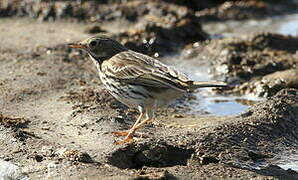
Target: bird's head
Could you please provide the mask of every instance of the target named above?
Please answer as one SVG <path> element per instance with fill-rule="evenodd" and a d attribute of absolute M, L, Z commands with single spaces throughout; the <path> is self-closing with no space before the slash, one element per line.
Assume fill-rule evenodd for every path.
<path fill-rule="evenodd" d="M 78 43 L 72 43 L 68 45 L 72 48 L 78 48 L 84 50 L 94 59 L 98 61 L 102 61 L 108 59 L 117 54 L 123 51 L 124 51 L 128 50 L 121 44 L 115 40 L 103 35 L 98 35 L 100 36 L 95 36 L 82 41 Z"/>

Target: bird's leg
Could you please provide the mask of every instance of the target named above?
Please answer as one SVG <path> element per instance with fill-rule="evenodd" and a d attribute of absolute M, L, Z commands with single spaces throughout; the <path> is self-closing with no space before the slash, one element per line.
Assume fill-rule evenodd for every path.
<path fill-rule="evenodd" d="M 146 119 L 140 123 L 135 127 L 135 131 L 145 124 L 151 120 L 152 119 Z"/>
<path fill-rule="evenodd" d="M 115 144 L 122 144 L 130 142 L 133 140 L 133 137 L 137 128 L 136 127 L 140 122 L 143 117 L 145 112 L 143 107 L 141 106 L 138 107 L 140 114 L 137 120 L 129 131 L 111 132 L 114 134 L 119 135 L 124 135 L 127 137 L 124 140 L 116 142 Z"/>
<path fill-rule="evenodd" d="M 140 114 L 137 120 L 129 131 L 116 131 L 110 132 L 114 135 L 119 136 L 128 136 L 129 132 L 130 134 L 131 129 L 133 129 L 141 120 L 144 114 L 141 110 L 140 113 Z"/>
<path fill-rule="evenodd" d="M 149 109 L 147 109 L 146 114 L 146 119 L 135 126 L 135 130 L 139 129 L 139 128 L 151 120 L 154 119 L 155 115 L 155 112 L 157 108 L 157 102 L 155 102 L 153 108 Z"/>
<path fill-rule="evenodd" d="M 128 134 L 124 140 L 116 142 L 115 144 L 123 144 L 131 142 L 133 139 L 133 137 L 136 131 L 137 130 L 142 126 L 154 118 L 154 111 L 150 110 L 149 113 L 147 109 L 146 114 L 146 119 L 139 123 L 139 122 L 134 125 L 128 132 Z M 143 117 L 144 113 L 144 111 L 142 114 Z M 141 120 L 141 119 L 142 118 L 138 119 Z"/>
<path fill-rule="evenodd" d="M 120 141 L 115 142 L 115 144 L 123 144 L 128 143 L 132 141 L 134 136 L 136 132 L 136 130 L 138 130 L 141 126 L 142 125 L 151 120 L 149 119 L 147 119 L 135 125 L 128 131 L 126 132 L 128 133 L 125 139 Z"/>

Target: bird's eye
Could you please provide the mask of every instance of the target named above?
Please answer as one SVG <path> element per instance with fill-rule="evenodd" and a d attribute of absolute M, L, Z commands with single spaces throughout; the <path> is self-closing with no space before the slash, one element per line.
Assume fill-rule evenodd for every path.
<path fill-rule="evenodd" d="M 90 44 L 90 46 L 95 47 L 97 45 L 97 41 L 91 41 Z"/>

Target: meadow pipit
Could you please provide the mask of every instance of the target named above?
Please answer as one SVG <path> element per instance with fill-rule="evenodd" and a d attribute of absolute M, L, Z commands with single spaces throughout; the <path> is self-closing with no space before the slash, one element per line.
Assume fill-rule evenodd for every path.
<path fill-rule="evenodd" d="M 116 135 L 125 136 L 127 137 L 123 140 L 115 143 L 118 144 L 129 142 L 133 139 L 133 136 L 137 129 L 147 122 L 153 119 L 156 108 L 169 104 L 173 100 L 179 97 L 185 93 L 199 88 L 208 87 L 225 87 L 225 83 L 215 82 L 198 82 L 191 80 L 184 74 L 170 67 L 151 57 L 128 49 L 118 42 L 103 35 L 89 38 L 78 43 L 70 44 L 70 47 L 83 49 L 87 52 L 94 63 L 99 73 L 100 78 L 103 84 L 110 94 L 118 100 L 129 107 L 139 109 L 140 114 L 135 123 L 129 131 L 123 131 L 111 132 Z"/>

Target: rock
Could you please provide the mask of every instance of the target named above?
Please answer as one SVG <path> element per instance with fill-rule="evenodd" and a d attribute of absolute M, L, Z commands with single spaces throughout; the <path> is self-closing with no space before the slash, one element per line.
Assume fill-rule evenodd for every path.
<path fill-rule="evenodd" d="M 76 162 L 89 163 L 93 163 L 93 161 L 89 154 L 88 154 L 84 152 L 80 152 L 77 150 L 65 150 L 62 155 L 65 158 L 70 161 Z"/>
<path fill-rule="evenodd" d="M 259 80 L 256 80 L 250 81 L 239 86 L 234 88 L 233 91 L 234 93 L 245 94 L 253 93 L 254 94 L 261 97 L 265 97 L 272 96 L 282 89 L 287 88 L 297 88 L 298 90 L 298 69 L 288 69 L 290 70 L 278 71 L 274 73 L 270 74 L 269 74 L 263 77 Z"/>
<path fill-rule="evenodd" d="M 14 179 L 25 180 L 29 180 L 29 176 L 28 178 L 22 171 L 21 168 L 9 162 L 5 161 L 4 161 L 0 159 L 0 179 Z"/>
<path fill-rule="evenodd" d="M 34 158 L 37 162 L 42 162 L 44 158 L 42 157 L 44 156 L 39 155 L 35 155 Z"/>
<path fill-rule="evenodd" d="M 44 145 L 46 146 L 42 146 L 40 152 L 42 155 L 42 156 L 47 157 L 54 157 L 56 155 L 55 152 L 54 147 L 52 146 L 48 146 Z"/>
<path fill-rule="evenodd" d="M 297 179 L 298 175 L 298 173 L 296 171 L 290 170 L 285 170 L 280 167 L 276 165 L 269 164 L 268 166 L 264 167 L 263 167 L 258 171 L 260 171 L 264 174 L 267 175 L 274 174 L 278 174 L 280 175 L 276 176 L 277 178 L 282 179 Z"/>

